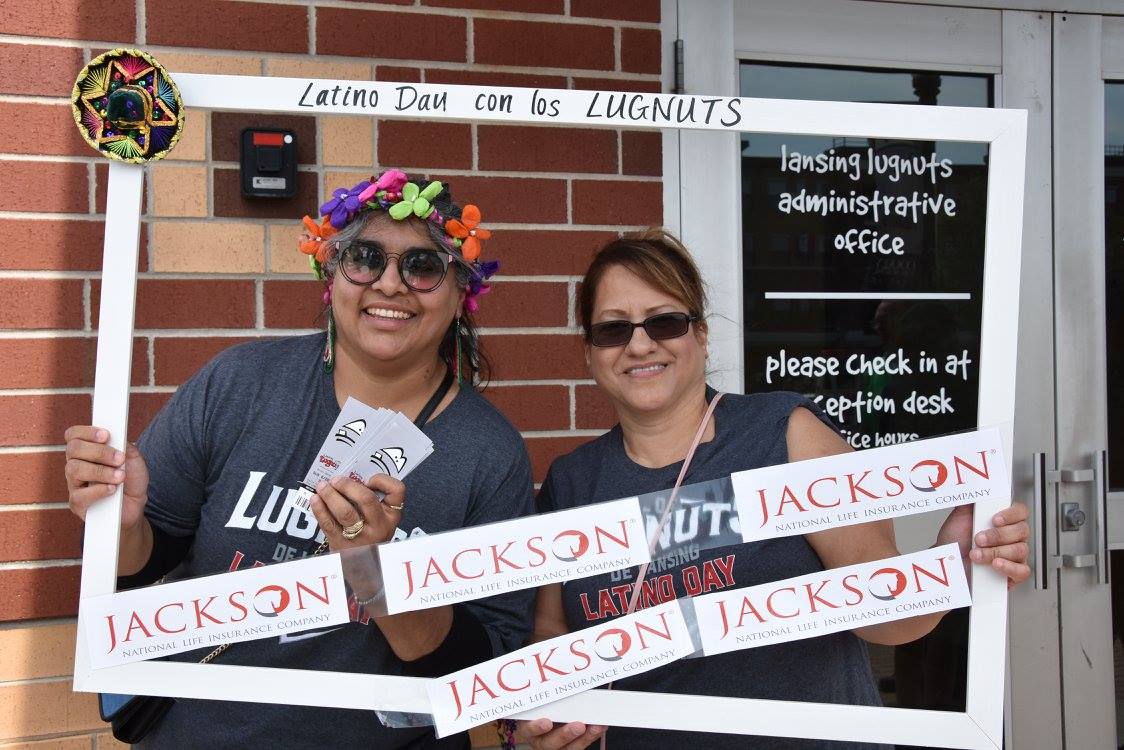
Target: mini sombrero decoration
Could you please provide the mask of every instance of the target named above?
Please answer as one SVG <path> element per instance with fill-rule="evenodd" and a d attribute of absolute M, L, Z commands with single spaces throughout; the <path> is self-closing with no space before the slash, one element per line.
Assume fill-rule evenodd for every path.
<path fill-rule="evenodd" d="M 82 69 L 73 88 L 71 101 L 73 117 L 84 139 L 94 148 L 109 158 L 131 163 L 141 163 L 162 158 L 176 145 L 182 132 L 184 120 L 184 107 L 178 90 L 168 73 L 153 57 L 137 49 L 115 49 L 99 55 Z"/>

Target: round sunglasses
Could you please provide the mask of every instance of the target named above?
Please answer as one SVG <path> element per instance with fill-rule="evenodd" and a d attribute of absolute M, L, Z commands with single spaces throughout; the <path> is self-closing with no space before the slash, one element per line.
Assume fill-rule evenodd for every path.
<path fill-rule="evenodd" d="M 354 240 L 341 245 L 339 249 L 339 269 L 349 282 L 359 285 L 369 285 L 379 280 L 392 258 L 396 261 L 400 278 L 407 287 L 416 292 L 430 292 L 440 286 L 448 270 L 450 259 L 449 254 L 430 248 L 411 248 L 400 254 L 387 253 L 378 242 Z"/>
<path fill-rule="evenodd" d="M 590 342 L 596 347 L 612 347 L 625 345 L 629 343 L 636 328 L 642 327 L 649 338 L 653 340 L 665 340 L 680 337 L 687 333 L 690 323 L 698 320 L 700 316 L 681 312 L 667 312 L 653 315 L 638 323 L 625 320 L 612 320 L 590 325 Z"/>

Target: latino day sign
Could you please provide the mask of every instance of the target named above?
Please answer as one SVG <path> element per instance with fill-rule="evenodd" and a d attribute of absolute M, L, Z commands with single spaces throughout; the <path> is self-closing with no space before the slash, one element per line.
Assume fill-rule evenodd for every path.
<path fill-rule="evenodd" d="M 93 669 L 98 669 L 193 650 L 347 623 L 350 619 L 346 590 L 339 554 L 332 554 L 128 591 L 84 600 L 81 606 Z"/>

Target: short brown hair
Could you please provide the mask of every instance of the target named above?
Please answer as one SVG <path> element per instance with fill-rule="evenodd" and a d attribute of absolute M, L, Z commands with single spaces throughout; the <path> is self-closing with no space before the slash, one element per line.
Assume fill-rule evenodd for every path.
<path fill-rule="evenodd" d="M 698 268 L 687 249 L 680 240 L 665 229 L 653 228 L 611 241 L 597 252 L 585 274 L 578 298 L 578 313 L 585 337 L 589 339 L 594 305 L 600 281 L 612 266 L 622 266 L 653 287 L 684 304 L 688 312 L 703 322 L 707 305 L 705 286 Z"/>

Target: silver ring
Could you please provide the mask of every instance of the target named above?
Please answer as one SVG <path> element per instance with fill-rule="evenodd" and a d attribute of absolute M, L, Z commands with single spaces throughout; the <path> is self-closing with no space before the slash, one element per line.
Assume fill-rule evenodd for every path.
<path fill-rule="evenodd" d="M 354 540 L 362 531 L 365 526 L 365 522 L 362 518 L 355 523 L 347 527 L 341 529 L 342 536 L 347 540 Z"/>
<path fill-rule="evenodd" d="M 394 505 L 387 503 L 386 504 L 384 500 L 384 504 L 389 508 L 395 511 L 400 512 L 404 509 L 404 504 Z"/>

